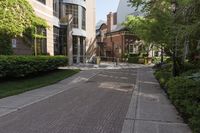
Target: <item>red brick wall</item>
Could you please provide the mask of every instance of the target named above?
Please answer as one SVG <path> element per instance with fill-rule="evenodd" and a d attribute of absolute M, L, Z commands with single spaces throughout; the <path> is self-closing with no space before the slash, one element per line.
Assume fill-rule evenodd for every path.
<path fill-rule="evenodd" d="M 122 54 L 123 44 L 123 35 L 119 33 L 117 34 L 108 35 L 105 41 L 106 43 L 106 49 L 107 51 L 111 51 L 111 55 L 108 56 L 120 58 Z"/>
<path fill-rule="evenodd" d="M 123 54 L 124 55 L 126 53 L 128 53 L 128 47 L 129 49 L 128 45 L 132 42 L 134 42 L 137 38 L 133 35 L 125 35 L 124 32 L 115 32 L 117 33 L 113 33 L 110 35 L 108 34 L 104 41 L 106 45 L 106 51 L 110 51 L 111 53 L 112 54 L 106 56 L 121 58 Z"/>

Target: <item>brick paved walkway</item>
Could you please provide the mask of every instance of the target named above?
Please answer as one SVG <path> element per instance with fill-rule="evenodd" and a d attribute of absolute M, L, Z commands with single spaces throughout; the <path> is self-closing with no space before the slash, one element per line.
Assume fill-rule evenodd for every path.
<path fill-rule="evenodd" d="M 11 113 L 0 118 L 0 133 L 120 133 L 122 129 L 123 124 L 129 105 L 131 99 L 132 93 L 136 79 L 137 69 L 121 69 L 119 70 L 105 70 L 99 73 L 95 76 L 85 81 L 78 84 L 70 85 L 71 88 L 56 95 Z M 63 85 L 66 83 L 63 81 L 59 83 Z M 67 86 L 62 86 L 67 88 Z"/>
<path fill-rule="evenodd" d="M 142 68 L 133 68 L 123 67 L 120 69 L 106 70 L 93 70 L 83 71 L 72 77 L 64 80 L 54 85 L 53 85 L 21 94 L 16 96 L 0 99 L 0 133 L 191 133 L 190 129 L 184 123 L 174 107 L 169 101 L 153 75 L 153 72 L 151 68 L 144 68 L 140 66 Z"/>

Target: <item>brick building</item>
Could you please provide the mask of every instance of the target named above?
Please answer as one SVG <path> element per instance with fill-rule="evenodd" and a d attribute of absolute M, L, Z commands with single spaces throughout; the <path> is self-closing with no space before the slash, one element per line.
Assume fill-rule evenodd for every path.
<path fill-rule="evenodd" d="M 135 8 L 128 6 L 128 2 L 124 0 L 120 0 L 117 12 L 112 13 L 111 11 L 107 16 L 107 18 L 106 22 L 102 22 L 97 25 L 96 28 L 97 48 L 97 55 L 102 57 L 100 58 L 103 59 L 108 59 L 113 60 L 116 58 L 123 58 L 125 55 L 130 54 L 138 54 L 141 47 L 141 43 L 138 43 L 139 38 L 138 38 L 133 34 L 132 34 L 121 24 L 127 19 L 125 18 L 129 15 L 140 16 L 144 15 L 140 12 L 135 10 Z"/>
<path fill-rule="evenodd" d="M 121 58 L 125 55 L 129 53 L 130 54 L 134 54 L 138 53 L 139 46 L 135 43 L 138 38 L 134 35 L 129 32 L 128 31 L 126 28 L 120 25 L 117 25 L 117 13 L 114 13 L 110 12 L 107 16 L 107 22 L 103 22 L 96 27 L 97 39 L 97 56 L 101 56 L 101 59 L 104 60 L 113 60 L 113 58 Z"/>

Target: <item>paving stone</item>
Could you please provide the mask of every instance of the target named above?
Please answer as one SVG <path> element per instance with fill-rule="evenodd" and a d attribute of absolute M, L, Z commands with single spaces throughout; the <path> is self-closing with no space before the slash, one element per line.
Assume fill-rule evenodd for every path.
<path fill-rule="evenodd" d="M 164 92 L 160 87 L 153 75 L 153 72 L 151 68 L 142 68 L 138 70 L 136 88 L 133 93 L 126 118 L 123 125 L 122 132 L 120 133 L 192 133 L 189 127 L 185 124 L 173 105 L 172 105 Z"/>
<path fill-rule="evenodd" d="M 153 71 L 151 68 L 147 68 L 143 66 L 131 65 L 125 64 L 127 65 L 119 65 L 117 69 L 107 70 L 108 66 L 103 70 L 96 70 L 82 71 L 78 74 L 62 81 L 57 84 L 46 87 L 15 96 L 3 99 L 0 100 L 0 133 L 191 133 L 191 131 L 187 125 L 183 122 L 174 107 L 167 98 L 164 92 L 162 91 L 153 75 Z M 9 114 L 1 116 L 4 112 Z M 141 67 L 139 70 L 135 67 Z M 29 106 L 28 103 L 34 103 Z M 22 109 L 18 107 L 23 106 Z"/>
<path fill-rule="evenodd" d="M 2 116 L 10 113 L 17 110 L 18 109 L 5 107 L 0 107 L 0 118 Z"/>
<path fill-rule="evenodd" d="M 186 124 L 180 123 L 163 123 L 159 122 L 143 121 L 136 121 L 135 126 L 134 133 L 191 133 L 191 131 Z"/>
<path fill-rule="evenodd" d="M 2 117 L 0 117 L 0 133 L 120 133 L 127 113 L 131 98 L 134 87 L 135 75 L 125 75 L 131 80 L 115 78 L 112 77 L 116 77 L 123 76 L 123 73 L 117 74 L 117 71 L 114 71 L 113 74 L 109 74 L 110 78 L 101 77 L 100 73 L 90 79 L 86 81 L 82 81 L 77 84 L 73 84 L 73 88 L 67 89 L 69 82 L 65 81 L 59 83 L 63 92 L 26 107 Z M 35 92 L 26 94 L 31 96 L 31 94 L 38 95 L 40 96 L 37 91 Z M 112 89 L 108 86 L 105 85 L 110 81 L 111 86 L 115 86 Z M 42 92 L 46 94 L 46 91 Z"/>
<path fill-rule="evenodd" d="M 133 133 L 134 129 L 134 122 L 136 121 L 132 120 L 125 120 L 123 126 L 121 133 Z"/>

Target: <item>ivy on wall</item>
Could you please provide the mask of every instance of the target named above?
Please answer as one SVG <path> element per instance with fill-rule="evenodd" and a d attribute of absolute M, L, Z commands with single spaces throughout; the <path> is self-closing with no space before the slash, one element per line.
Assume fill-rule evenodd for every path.
<path fill-rule="evenodd" d="M 11 45 L 11 39 L 14 37 L 23 36 L 25 32 L 30 32 L 32 37 L 37 36 L 41 36 L 39 35 L 35 35 L 34 29 L 39 26 L 46 27 L 48 27 L 46 21 L 36 16 L 32 7 L 27 0 L 2 0 L 4 1 L 0 1 L 0 54 L 12 54 Z"/>

